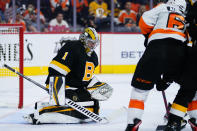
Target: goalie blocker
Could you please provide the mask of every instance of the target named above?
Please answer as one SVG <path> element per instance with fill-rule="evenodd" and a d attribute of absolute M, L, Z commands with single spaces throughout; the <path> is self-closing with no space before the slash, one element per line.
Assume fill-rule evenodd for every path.
<path fill-rule="evenodd" d="M 111 96 L 113 89 L 108 84 L 100 82 L 94 77 L 87 88 L 82 88 L 66 87 L 65 89 L 65 78 L 61 76 L 60 77 L 56 76 L 57 77 L 52 77 L 50 78 L 49 87 L 49 93 L 50 97 L 49 102 L 37 102 L 35 105 L 35 112 L 26 116 L 24 116 L 24 119 L 30 123 L 34 124 L 53 123 L 77 123 L 90 121 L 88 117 L 67 105 L 65 104 L 66 98 L 68 98 L 74 101 L 79 105 L 84 107 L 90 111 L 96 114 L 99 114 L 99 100 L 106 100 Z M 95 119 L 97 119 L 96 117 L 95 115 Z"/>

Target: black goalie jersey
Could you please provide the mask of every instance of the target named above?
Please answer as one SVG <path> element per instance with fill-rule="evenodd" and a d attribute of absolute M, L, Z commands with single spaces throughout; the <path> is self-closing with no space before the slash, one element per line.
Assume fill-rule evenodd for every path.
<path fill-rule="evenodd" d="M 87 86 L 93 75 L 95 69 L 98 65 L 98 58 L 95 52 L 93 51 L 91 55 L 92 56 L 88 56 L 85 49 L 84 45 L 79 41 L 78 40 L 76 41 L 69 41 L 59 50 L 58 54 L 54 57 L 49 66 L 49 74 L 45 84 L 48 84 L 49 82 L 49 77 L 52 76 L 66 76 L 66 85 L 72 87 L 78 87 L 76 88 L 83 87 L 87 87 Z"/>

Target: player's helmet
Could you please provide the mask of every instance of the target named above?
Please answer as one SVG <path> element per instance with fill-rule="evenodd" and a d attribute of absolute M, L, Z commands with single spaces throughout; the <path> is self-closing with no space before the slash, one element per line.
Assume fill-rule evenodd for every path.
<path fill-rule="evenodd" d="M 180 9 L 184 14 L 186 10 L 186 7 L 187 5 L 185 0 L 168 0 L 167 4 L 175 5 L 179 6 Z"/>
<path fill-rule="evenodd" d="M 95 29 L 91 27 L 88 27 L 84 29 L 83 33 L 80 34 L 79 39 L 84 45 L 86 49 L 87 48 L 91 50 L 94 50 L 97 46 L 99 41 L 99 37 Z M 88 42 L 90 42 L 95 43 L 93 44 L 95 45 L 90 47 L 88 44 Z"/>

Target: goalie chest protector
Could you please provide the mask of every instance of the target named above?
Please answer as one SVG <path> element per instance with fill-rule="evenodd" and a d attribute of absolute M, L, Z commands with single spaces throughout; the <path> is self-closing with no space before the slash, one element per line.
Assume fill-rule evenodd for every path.
<path fill-rule="evenodd" d="M 89 81 L 92 77 L 95 69 L 98 65 L 98 58 L 94 50 L 91 55 L 92 56 L 88 56 L 85 49 L 84 45 L 78 40 L 75 41 L 69 41 L 61 48 L 56 56 L 55 56 L 49 66 L 49 75 L 48 77 L 51 76 L 58 75 L 66 75 L 66 84 L 67 86 L 76 87 L 85 87 L 88 85 Z M 67 72 L 69 74 L 64 74 L 64 73 L 59 71 L 56 67 L 63 69 L 62 70 Z M 47 78 L 46 84 L 48 84 L 49 78 Z M 54 66 L 50 66 L 52 63 L 53 65 Z"/>

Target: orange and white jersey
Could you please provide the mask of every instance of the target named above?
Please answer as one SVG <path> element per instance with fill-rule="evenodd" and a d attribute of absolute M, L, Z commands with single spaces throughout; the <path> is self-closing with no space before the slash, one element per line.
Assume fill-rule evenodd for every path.
<path fill-rule="evenodd" d="M 126 23 L 131 19 L 136 22 L 136 12 L 132 10 L 130 10 L 129 14 L 126 10 L 122 10 L 119 15 L 118 19 L 120 23 L 124 23 L 125 24 Z"/>
<path fill-rule="evenodd" d="M 163 4 L 163 3 L 150 10 L 145 12 L 144 13 L 140 19 L 139 25 L 141 30 L 142 34 L 149 34 L 149 37 L 148 42 L 152 41 L 150 40 L 169 38 L 173 38 L 178 40 L 185 41 L 186 40 L 185 29 L 186 31 L 185 22 L 185 17 L 181 11 L 180 11 L 178 6 L 167 4 Z"/>

